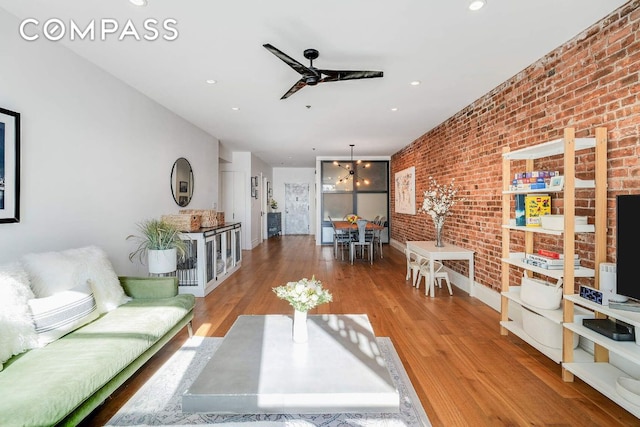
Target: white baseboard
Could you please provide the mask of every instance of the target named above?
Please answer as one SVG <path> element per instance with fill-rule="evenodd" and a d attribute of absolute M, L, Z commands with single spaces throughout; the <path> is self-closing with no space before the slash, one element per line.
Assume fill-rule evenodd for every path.
<path fill-rule="evenodd" d="M 449 274 L 451 282 L 456 287 L 468 293 L 470 296 L 478 299 L 498 312 L 500 312 L 501 302 L 501 298 L 500 293 L 488 287 L 481 285 L 474 281 L 472 289 L 469 289 L 469 279 L 465 276 L 445 267 Z M 389 245 L 395 249 L 404 252 L 405 244 L 391 238 Z"/>

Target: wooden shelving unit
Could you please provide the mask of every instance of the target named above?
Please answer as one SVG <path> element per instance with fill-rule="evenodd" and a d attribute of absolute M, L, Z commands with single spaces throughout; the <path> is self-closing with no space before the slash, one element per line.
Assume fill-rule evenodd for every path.
<path fill-rule="evenodd" d="M 606 128 L 596 128 L 596 138 L 575 138 L 575 130 L 567 127 L 562 138 L 511 152 L 507 146 L 503 151 L 502 243 L 501 334 L 513 333 L 556 362 L 588 361 L 592 359 L 590 354 L 580 348 L 573 350 L 573 331 L 562 325 L 573 322 L 574 315 L 589 316 L 591 312 L 575 308 L 571 300 L 564 299 L 562 308 L 555 310 L 542 310 L 525 304 L 519 297 L 519 287 L 509 284 L 511 269 L 516 268 L 530 276 L 533 272 L 553 279 L 563 279 L 564 294 L 573 296 L 576 277 L 594 278 L 594 283 L 597 283 L 597 270 L 583 267 L 576 268 L 570 263 L 566 263 L 563 270 L 548 270 L 527 264 L 522 261 L 524 253 L 511 252 L 511 233 L 524 233 L 525 253 L 534 253 L 534 234 L 545 234 L 561 236 L 563 240 L 563 251 L 565 259 L 572 260 L 575 253 L 575 233 L 595 233 L 595 244 L 598 252 L 595 257 L 596 265 L 605 261 L 606 225 Z M 546 193 L 552 195 L 563 192 L 564 220 L 564 231 L 550 230 L 539 227 L 523 227 L 511 225 L 511 197 L 515 194 Z M 524 161 L 526 171 L 534 170 L 536 160 L 559 155 L 563 155 L 564 188 L 558 191 L 548 189 L 540 190 L 511 190 L 510 185 L 513 178 L 512 161 Z M 517 321 L 510 318 L 509 309 L 510 305 L 514 309 L 525 308 L 547 319 L 562 328 L 563 344 L 561 349 L 550 348 L 543 345 L 528 335 Z M 596 203 L 595 224 L 575 227 L 575 194 L 576 188 L 594 188 Z M 575 177 L 575 154 L 584 150 L 595 151 L 596 175 L 594 180 L 584 180 Z M 572 380 L 571 373 L 563 368 L 563 378 L 568 381 Z"/>

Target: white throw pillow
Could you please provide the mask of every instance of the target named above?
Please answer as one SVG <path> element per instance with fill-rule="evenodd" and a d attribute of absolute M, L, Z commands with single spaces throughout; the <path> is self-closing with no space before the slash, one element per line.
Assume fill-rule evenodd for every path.
<path fill-rule="evenodd" d="M 16 263 L 0 267 L 0 372 L 4 362 L 14 355 L 21 353 L 37 346 L 37 337 L 31 317 L 28 300 L 34 297 L 29 285 L 28 275 L 20 265 Z"/>
<path fill-rule="evenodd" d="M 87 323 L 99 317 L 93 295 L 89 284 L 85 283 L 70 290 L 60 292 L 48 297 L 28 300 L 31 311 L 36 333 L 38 334 L 38 345 L 42 347 Z"/>
<path fill-rule="evenodd" d="M 117 275 L 114 270 L 106 254 L 101 248 L 95 246 L 83 247 L 85 248 L 72 249 L 62 252 L 66 255 L 76 260 L 82 266 L 78 276 L 82 282 L 89 282 L 93 291 L 99 313 L 106 313 L 131 300 L 124 292 Z"/>
<path fill-rule="evenodd" d="M 46 252 L 23 255 L 22 260 L 25 269 L 29 275 L 32 289 L 36 297 L 40 298 L 47 297 L 72 288 L 84 282 L 79 277 L 80 272 L 78 263 L 74 259 L 67 256 L 62 252 Z"/>
<path fill-rule="evenodd" d="M 31 286 L 36 296 L 40 298 L 47 297 L 66 290 L 85 284 L 90 280 L 99 313 L 107 312 L 131 300 L 125 294 L 106 254 L 103 250 L 95 246 L 90 246 L 57 252 L 50 252 L 24 255 L 23 262 L 31 278 Z"/>

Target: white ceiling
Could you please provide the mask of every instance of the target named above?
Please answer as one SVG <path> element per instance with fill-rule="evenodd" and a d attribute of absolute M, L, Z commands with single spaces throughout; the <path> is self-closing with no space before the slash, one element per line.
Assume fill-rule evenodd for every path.
<path fill-rule="evenodd" d="M 32 16 L 42 22 L 52 17 L 86 26 L 91 19 L 116 18 L 122 27 L 130 18 L 142 34 L 145 18 L 176 19 L 179 36 L 175 41 L 137 41 L 130 37 L 121 42 L 111 35 L 107 41 L 62 40 L 69 48 L 217 138 L 233 151 L 250 151 L 274 167 L 314 167 L 316 156 L 349 156 L 349 144 L 355 144 L 355 156 L 389 156 L 626 2 L 622 0 L 489 0 L 486 7 L 475 13 L 467 9 L 468 0 L 326 0 L 322 1 L 288 0 L 150 0 L 147 7 L 135 7 L 126 0 L 0 0 L 0 6 L 21 19 Z M 304 88 L 284 101 L 279 99 L 301 76 L 261 46 L 268 42 L 307 66 L 302 50 L 313 47 L 321 52 L 314 66 L 327 69 L 383 70 L 384 78 L 326 83 Z M 218 84 L 207 85 L 205 79 L 216 79 Z M 410 86 L 412 80 L 421 80 L 421 86 Z M 52 43 L 42 38 L 36 43 Z"/>

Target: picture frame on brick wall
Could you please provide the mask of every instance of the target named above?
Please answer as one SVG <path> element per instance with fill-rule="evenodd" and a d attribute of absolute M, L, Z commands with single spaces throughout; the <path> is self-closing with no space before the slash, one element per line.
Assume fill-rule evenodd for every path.
<path fill-rule="evenodd" d="M 395 173 L 395 178 L 394 182 L 395 188 L 395 213 L 401 213 L 415 215 L 416 211 L 415 184 L 415 166 L 414 166 Z"/>

